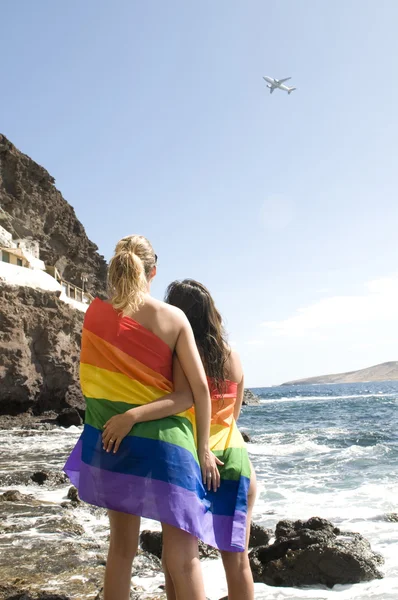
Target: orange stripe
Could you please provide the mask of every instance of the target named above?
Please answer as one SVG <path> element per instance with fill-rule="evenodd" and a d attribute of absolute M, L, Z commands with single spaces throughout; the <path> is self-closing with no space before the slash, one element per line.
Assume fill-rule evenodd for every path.
<path fill-rule="evenodd" d="M 148 385 L 168 392 L 172 392 L 172 383 L 163 376 L 122 351 L 86 329 L 83 329 L 81 355 L 80 359 L 81 363 L 89 364 L 112 372 L 121 373 L 132 379 L 136 380 L 145 385 Z"/>

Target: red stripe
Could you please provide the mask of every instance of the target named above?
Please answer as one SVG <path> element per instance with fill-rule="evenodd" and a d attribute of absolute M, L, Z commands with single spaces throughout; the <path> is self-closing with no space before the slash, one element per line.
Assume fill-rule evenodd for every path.
<path fill-rule="evenodd" d="M 172 381 L 172 351 L 164 341 L 140 324 L 129 317 L 120 316 L 110 304 L 97 298 L 91 304 L 86 313 L 84 321 L 84 328 L 145 365 L 164 376 L 167 380 Z"/>

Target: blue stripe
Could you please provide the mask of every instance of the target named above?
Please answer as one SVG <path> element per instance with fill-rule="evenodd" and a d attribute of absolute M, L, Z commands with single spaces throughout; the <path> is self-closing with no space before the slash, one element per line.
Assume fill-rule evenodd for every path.
<path fill-rule="evenodd" d="M 217 492 L 206 492 L 202 483 L 200 468 L 190 452 L 182 447 L 167 442 L 134 436 L 125 437 L 117 453 L 108 453 L 102 449 L 102 432 L 86 423 L 82 436 L 82 461 L 89 465 L 105 470 L 163 481 L 186 489 L 195 493 L 201 500 L 205 498 L 209 503 L 209 508 L 214 514 L 225 515 L 233 515 L 236 510 L 245 512 L 247 508 L 247 492 L 250 482 L 248 478 L 242 476 L 239 481 L 223 480 Z"/>

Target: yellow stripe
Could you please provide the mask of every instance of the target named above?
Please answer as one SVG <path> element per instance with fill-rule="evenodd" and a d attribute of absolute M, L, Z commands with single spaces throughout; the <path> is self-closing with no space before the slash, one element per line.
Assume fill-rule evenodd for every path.
<path fill-rule="evenodd" d="M 178 416 L 184 417 L 189 420 L 193 427 L 196 436 L 196 422 L 194 409 L 191 408 L 177 415 Z"/>
<path fill-rule="evenodd" d="M 147 386 L 120 373 L 117 373 L 96 367 L 92 365 L 80 363 L 80 380 L 82 391 L 84 396 L 95 399 L 103 399 L 116 402 L 125 402 L 131 404 L 135 404 L 144 405 L 170 393 L 152 386 Z M 196 434 L 196 424 L 194 411 L 192 408 L 178 414 L 177 416 L 184 417 L 190 421 Z"/>
<path fill-rule="evenodd" d="M 228 448 L 238 448 L 245 447 L 245 444 L 235 422 L 234 422 L 231 428 L 221 425 L 211 424 L 210 441 L 209 443 L 211 451 L 215 451 L 224 450 Z"/>
<path fill-rule="evenodd" d="M 121 373 L 114 372 L 87 364 L 81 362 L 80 367 L 80 380 L 82 391 L 84 396 L 97 399 L 103 399 L 111 401 L 125 402 L 131 404 L 138 404 L 142 405 L 153 401 L 169 393 L 156 387 L 145 385 Z"/>

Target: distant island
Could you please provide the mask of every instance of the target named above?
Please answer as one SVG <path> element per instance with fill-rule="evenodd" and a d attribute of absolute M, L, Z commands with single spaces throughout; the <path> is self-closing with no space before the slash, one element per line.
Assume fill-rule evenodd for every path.
<path fill-rule="evenodd" d="M 398 361 L 391 361 L 360 370 L 343 373 L 326 375 L 291 381 L 280 385 L 321 384 L 348 383 L 357 383 L 398 380 Z"/>

